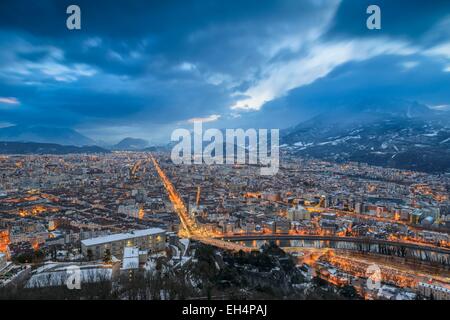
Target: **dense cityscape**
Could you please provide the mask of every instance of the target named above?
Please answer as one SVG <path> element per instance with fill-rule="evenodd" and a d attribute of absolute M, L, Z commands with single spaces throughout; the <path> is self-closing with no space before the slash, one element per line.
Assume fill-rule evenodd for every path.
<path fill-rule="evenodd" d="M 285 274 L 286 289 L 281 292 L 272 292 L 278 286 L 268 281 L 254 279 L 248 283 L 228 285 L 253 297 L 271 292 L 273 298 L 306 297 L 320 285 L 325 286 L 330 294 L 345 296 L 350 287 L 354 299 L 449 299 L 450 207 L 448 196 L 450 177 L 352 163 L 338 164 L 311 159 L 296 159 L 284 152 L 279 173 L 273 176 L 260 176 L 258 166 L 238 165 L 174 165 L 166 152 L 113 152 L 109 154 L 56 156 L 48 155 L 19 155 L 2 156 L 0 160 L 1 275 L 0 286 L 12 295 L 65 286 L 73 266 L 81 268 L 81 283 L 108 282 L 108 295 L 127 296 L 131 279 L 169 272 L 184 272 L 189 289 L 186 296 L 179 296 L 182 291 L 169 292 L 169 288 L 161 289 L 158 299 L 194 298 L 210 294 L 217 295 L 217 291 L 208 292 L 195 276 L 195 268 L 200 266 L 199 253 L 209 247 L 214 260 L 218 254 L 222 262 L 218 270 L 226 267 L 224 255 L 250 255 L 267 254 L 279 263 L 288 258 L 297 276 L 293 279 Z M 235 261 L 232 268 L 243 268 L 250 273 L 250 278 L 261 278 L 261 271 L 252 276 L 251 270 L 260 268 Z M 379 286 L 370 287 L 372 265 L 379 267 Z M 281 278 L 279 267 L 268 268 L 264 273 Z M 215 285 L 224 285 L 225 279 L 215 279 Z M 275 248 L 284 252 L 282 257 L 277 256 Z"/>
<path fill-rule="evenodd" d="M 400 300 L 418 307 L 433 300 L 450 301 L 450 1 L 446 0 L 126 0 L 0 0 L 0 302 L 3 310 L 51 316 L 93 316 L 84 305 L 87 301 L 104 318 L 107 311 L 127 318 L 141 306 L 146 317 L 160 312 L 167 318 L 277 317 L 284 310 L 297 317 L 310 310 L 326 319 L 355 314 L 359 317 L 374 316 L 369 306 L 386 316 L 388 301 Z M 51 300 L 68 301 L 71 305 L 58 313 Z M 405 305 L 398 309 L 416 311 Z M 361 314 L 353 307 L 360 304 Z"/>

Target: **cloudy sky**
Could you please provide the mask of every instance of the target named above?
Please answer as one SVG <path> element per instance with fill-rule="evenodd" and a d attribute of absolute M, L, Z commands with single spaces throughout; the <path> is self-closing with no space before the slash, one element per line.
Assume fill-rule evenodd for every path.
<path fill-rule="evenodd" d="M 43 0 L 1 0 L 0 5 L 0 127 L 12 125 L 39 125 L 74 128 L 92 138 L 113 143 L 127 136 L 145 138 L 155 143 L 169 140 L 171 131 L 176 127 L 191 128 L 193 119 L 200 119 L 217 128 L 246 127 L 285 128 L 326 110 L 361 99 L 390 98 L 415 100 L 433 107 L 446 108 L 450 105 L 450 1 L 378 0 L 293 0 L 289 1 L 249 0 L 114 1 L 106 0 L 87 1 Z M 382 30 L 366 29 L 366 9 L 369 4 L 380 5 L 382 17 Z M 75 3 L 81 7 L 81 30 L 71 31 L 66 28 L 66 7 Z"/>

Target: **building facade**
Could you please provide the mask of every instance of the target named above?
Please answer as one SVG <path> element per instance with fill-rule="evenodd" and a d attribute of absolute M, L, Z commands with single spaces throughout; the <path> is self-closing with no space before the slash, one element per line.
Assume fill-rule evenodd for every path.
<path fill-rule="evenodd" d="M 0 253 L 0 270 L 4 268 L 5 267 L 7 262 L 6 258 L 6 254 L 2 253 Z"/>
<path fill-rule="evenodd" d="M 125 247 L 136 247 L 143 251 L 158 252 L 164 250 L 166 239 L 166 231 L 159 228 L 149 228 L 151 229 L 136 230 L 126 233 L 114 234 L 95 238 L 87 239 L 81 241 L 81 247 L 83 256 L 94 260 L 103 259 L 109 250 L 110 255 L 122 259 Z"/>
<path fill-rule="evenodd" d="M 450 289 L 437 285 L 436 285 L 420 282 L 418 285 L 418 290 L 421 295 L 425 297 L 434 299 L 435 300 L 450 300 Z"/>

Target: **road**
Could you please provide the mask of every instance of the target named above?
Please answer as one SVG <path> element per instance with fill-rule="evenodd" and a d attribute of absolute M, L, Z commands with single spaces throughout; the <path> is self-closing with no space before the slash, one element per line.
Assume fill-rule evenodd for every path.
<path fill-rule="evenodd" d="M 159 165 L 155 158 L 151 155 L 151 160 L 153 163 L 157 172 L 160 177 L 167 192 L 170 200 L 174 208 L 175 213 L 177 214 L 181 222 L 182 228 L 180 231 L 180 236 L 190 238 L 206 244 L 228 250 L 237 251 L 252 251 L 253 249 L 249 247 L 235 243 L 215 238 L 213 234 L 198 227 L 194 219 L 189 214 L 182 199 L 169 179 Z"/>

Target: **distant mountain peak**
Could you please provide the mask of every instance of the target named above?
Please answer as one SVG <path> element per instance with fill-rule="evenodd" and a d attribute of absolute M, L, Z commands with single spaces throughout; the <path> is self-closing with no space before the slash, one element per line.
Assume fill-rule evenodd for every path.
<path fill-rule="evenodd" d="M 369 113 L 383 114 L 387 115 L 410 118 L 427 116 L 433 113 L 427 106 L 416 101 L 412 101 L 395 99 L 388 99 L 384 100 L 378 99 L 374 99 L 359 104 L 362 112 Z M 351 111 L 357 111 L 356 109 Z"/>
<path fill-rule="evenodd" d="M 122 139 L 120 142 L 113 146 L 113 149 L 118 150 L 131 150 L 129 151 L 135 150 L 139 150 L 147 148 L 149 146 L 149 142 L 147 140 L 138 138 L 127 137 L 127 138 Z"/>
<path fill-rule="evenodd" d="M 38 125 L 28 126 L 17 125 L 13 126 L 0 128 L 0 141 L 30 142 L 43 143 L 53 143 L 61 145 L 84 146 L 95 145 L 94 141 L 71 128 L 43 126 Z"/>
<path fill-rule="evenodd" d="M 62 145 L 50 143 L 21 142 L 0 142 L 0 154 L 66 154 L 80 154 L 107 153 L 111 151 L 95 146 L 85 146 L 81 147 L 68 145 Z"/>
<path fill-rule="evenodd" d="M 450 172 L 450 113 L 445 114 L 441 111 L 435 111 L 417 102 L 399 101 L 369 102 L 339 108 L 319 115 L 282 132 L 281 141 L 287 150 L 294 154 L 340 162 L 351 161 L 365 162 L 369 164 L 431 172 Z"/>

